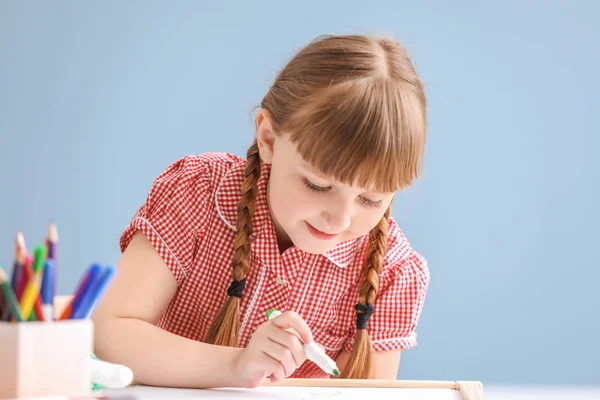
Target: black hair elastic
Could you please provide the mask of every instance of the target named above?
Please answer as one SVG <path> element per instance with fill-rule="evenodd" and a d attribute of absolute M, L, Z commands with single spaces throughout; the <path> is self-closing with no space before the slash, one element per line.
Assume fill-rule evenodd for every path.
<path fill-rule="evenodd" d="M 357 312 L 357 329 L 367 329 L 368 323 L 371 316 L 375 311 L 374 306 L 371 304 L 364 305 L 364 304 L 359 303 L 354 307 Z"/>
<path fill-rule="evenodd" d="M 245 282 L 245 279 L 238 281 L 234 280 L 231 284 L 227 291 L 228 295 L 228 296 L 232 296 L 236 297 L 241 298 L 244 290 L 245 290 L 246 281 Z"/>

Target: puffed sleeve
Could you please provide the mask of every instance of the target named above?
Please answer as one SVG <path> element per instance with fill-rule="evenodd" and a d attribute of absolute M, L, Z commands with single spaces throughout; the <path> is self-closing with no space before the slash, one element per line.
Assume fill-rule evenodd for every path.
<path fill-rule="evenodd" d="M 171 164 L 155 179 L 145 200 L 122 233 L 120 239 L 120 248 L 123 252 L 130 242 L 135 232 L 140 231 L 145 235 L 161 257 L 176 279 L 178 285 L 183 281 L 192 262 L 196 243 L 204 230 L 209 212 L 211 195 L 211 182 L 209 166 L 205 159 L 201 156 L 186 156 Z"/>
<path fill-rule="evenodd" d="M 417 252 L 409 248 L 408 244 L 404 243 L 393 248 L 387 258 L 389 263 L 380 275 L 380 284 L 379 291 L 374 304 L 375 312 L 371 317 L 368 324 L 368 330 L 375 351 L 405 350 L 417 346 L 416 329 L 423 306 L 430 280 L 430 275 L 426 260 Z M 354 326 L 350 336 L 344 347 L 344 351 L 351 351 L 356 337 L 356 326 Z"/>

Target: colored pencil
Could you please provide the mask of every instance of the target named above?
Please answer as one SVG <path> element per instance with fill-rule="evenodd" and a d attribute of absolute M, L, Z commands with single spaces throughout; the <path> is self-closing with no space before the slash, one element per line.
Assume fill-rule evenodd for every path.
<path fill-rule="evenodd" d="M 13 264 L 13 268 L 11 276 L 11 286 L 14 292 L 16 292 L 23 278 L 23 265 L 25 261 L 25 257 L 26 251 L 24 239 L 23 234 L 18 230 L 15 242 L 15 259 Z M 5 321 L 11 321 L 11 315 L 10 308 L 7 304 L 4 308 L 3 312 L 0 313 L 0 320 Z M 0 300 L 4 300 L 4 297 L 0 295 Z"/>
<path fill-rule="evenodd" d="M 15 259 L 12 272 L 11 281 L 12 287 L 15 292 L 20 284 L 21 280 L 23 277 L 23 266 L 25 262 L 26 254 L 27 252 L 23 235 L 20 231 L 17 234 L 15 248 Z"/>
<path fill-rule="evenodd" d="M 0 287 L 0 321 L 5 321 L 10 320 L 11 315 L 10 312 L 9 306 L 5 299 L 4 295 L 2 294 L 2 290 Z"/>
<path fill-rule="evenodd" d="M 31 255 L 27 250 L 23 233 L 17 232 L 13 270 L 10 278 L 0 266 L 0 320 L 23 322 L 39 320 L 46 321 L 89 318 L 99 299 L 106 290 L 116 271 L 114 266 L 103 266 L 99 264 L 92 264 L 83 275 L 70 302 L 66 306 L 59 318 L 55 318 L 54 307 L 54 300 L 56 292 L 57 264 L 57 252 L 58 234 L 55 223 L 52 219 L 49 225 L 48 232 L 43 245 L 36 246 Z"/>
<path fill-rule="evenodd" d="M 25 261 L 23 267 L 23 273 L 21 278 L 15 291 L 15 294 L 18 300 L 20 301 L 22 297 L 24 291 L 27 284 L 28 278 L 26 272 L 29 267 L 32 271 L 33 262 L 33 258 L 30 254 L 26 254 L 25 257 Z"/>
<path fill-rule="evenodd" d="M 48 251 L 47 254 L 47 258 L 53 260 L 54 264 L 53 285 L 52 291 L 56 294 L 57 276 L 57 266 L 58 262 L 57 251 L 58 243 L 59 239 L 57 226 L 54 220 L 51 220 L 49 224 L 49 228 L 47 236 L 47 247 Z"/>
<path fill-rule="evenodd" d="M 18 254 L 18 258 L 21 262 L 22 269 L 17 274 L 17 276 L 13 276 L 13 289 L 18 300 L 20 300 L 26 284 L 26 278 L 24 272 L 24 267 L 27 262 L 33 262 L 31 257 L 29 256 L 25 241 L 23 234 L 19 231 L 17 234 L 16 245 L 17 248 L 16 251 Z"/>
<path fill-rule="evenodd" d="M 79 304 L 73 308 L 73 311 L 70 318 L 73 319 L 78 319 L 89 318 L 90 315 L 97 301 L 102 295 L 115 274 L 116 269 L 112 266 L 105 266 L 102 270 L 90 283 L 87 290 L 84 293 Z"/>
<path fill-rule="evenodd" d="M 97 303 L 101 298 L 107 289 L 109 285 L 113 279 L 116 273 L 116 269 L 113 265 L 109 265 L 105 267 L 103 276 L 99 278 L 100 282 L 90 302 L 86 306 L 84 310 L 84 318 L 90 318 L 93 311 Z"/>
<path fill-rule="evenodd" d="M 69 319 L 72 313 L 74 300 L 79 297 L 80 297 L 82 292 L 86 286 L 89 279 L 89 274 L 86 273 L 82 278 L 73 296 L 69 302 L 64 308 L 62 313 L 59 318 L 59 320 L 65 320 Z"/>
<path fill-rule="evenodd" d="M 54 320 L 53 313 L 54 289 L 54 282 L 55 272 L 54 261 L 51 259 L 47 259 L 43 270 L 43 274 L 41 290 L 40 294 L 42 301 L 42 308 L 45 321 L 50 321 Z"/>
<path fill-rule="evenodd" d="M 20 307 L 13 290 L 7 278 L 5 270 L 0 266 L 0 286 L 2 289 L 3 295 L 11 310 L 11 314 L 12 314 L 16 321 L 23 321 L 24 319 Z"/>
<path fill-rule="evenodd" d="M 65 308 L 62 313 L 59 319 L 64 320 L 69 319 L 75 306 L 79 304 L 84 293 L 87 289 L 90 283 L 90 278 L 97 276 L 101 269 L 101 266 L 98 264 L 93 264 L 86 272 L 82 277 L 76 290 L 70 302 Z"/>
<path fill-rule="evenodd" d="M 43 266 L 40 271 L 35 272 L 28 263 L 25 266 L 25 274 L 27 278 L 27 286 L 25 286 L 25 290 L 21 299 L 21 312 L 23 313 L 23 317 L 28 320 L 33 320 L 31 312 L 35 310 L 35 315 L 39 321 L 44 321 L 44 311 L 42 307 L 42 302 L 39 296 L 42 284 L 43 272 Z"/>
<path fill-rule="evenodd" d="M 27 320 L 32 321 L 36 318 L 40 321 L 45 321 L 43 310 L 42 303 L 38 293 L 33 300 L 34 302 L 33 307 L 34 313 L 26 313 L 23 307 L 23 300 L 25 289 L 22 295 L 19 299 L 21 303 L 22 311 L 24 316 Z M 34 273 L 32 263 L 27 262 L 24 266 L 24 280 L 26 283 L 26 287 L 39 275 L 40 280 L 39 283 L 41 286 L 41 280 L 43 277 L 43 272 L 37 274 Z"/>
<path fill-rule="evenodd" d="M 21 310 L 24 318 L 28 320 L 33 309 L 37 299 L 39 299 L 40 288 L 41 286 L 42 275 L 34 273 L 33 278 L 28 282 L 22 297 L 20 305 L 21 305 Z M 43 311 L 41 314 L 42 321 L 43 319 Z"/>
<path fill-rule="evenodd" d="M 58 236 L 58 232 L 55 221 L 51 219 L 47 236 L 47 258 L 52 259 L 56 263 L 57 258 L 56 253 L 57 249 L 56 249 L 59 238 Z"/>
<path fill-rule="evenodd" d="M 38 273 L 43 269 L 46 258 L 47 250 L 45 246 L 43 245 L 39 245 L 35 247 L 34 252 L 34 256 L 33 269 L 34 273 Z"/>
<path fill-rule="evenodd" d="M 47 250 L 45 245 L 37 245 L 34 250 L 32 271 L 33 269 L 33 275 L 27 267 L 26 270 L 28 285 L 32 280 L 34 274 L 39 276 L 39 281 L 40 291 L 43 276 L 43 269 L 46 257 Z M 27 313 L 23 307 L 23 299 L 21 298 L 22 311 L 26 319 L 30 321 L 38 320 L 45 321 L 42 302 L 39 296 L 40 292 L 39 289 L 33 298 L 34 304 L 34 309 L 35 313 Z"/>

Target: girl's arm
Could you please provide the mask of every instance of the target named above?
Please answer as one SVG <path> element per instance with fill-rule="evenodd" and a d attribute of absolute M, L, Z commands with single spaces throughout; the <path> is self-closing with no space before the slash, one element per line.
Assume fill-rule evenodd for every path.
<path fill-rule="evenodd" d="M 372 366 L 370 379 L 375 379 L 396 380 L 399 368 L 401 350 L 395 350 L 397 351 L 374 352 L 372 356 Z M 336 362 L 340 370 L 344 370 L 350 358 L 351 352 L 341 352 L 336 359 Z"/>
<path fill-rule="evenodd" d="M 236 386 L 234 371 L 234 363 L 241 349 L 206 344 L 178 336 L 158 328 L 155 324 L 166 308 L 176 291 L 176 281 L 164 262 L 143 234 L 138 231 L 133 238 L 117 264 L 118 271 L 110 286 L 96 308 L 92 318 L 94 325 L 94 349 L 98 357 L 107 361 L 126 365 L 133 370 L 135 382 L 159 386 L 182 387 L 203 387 Z"/>
<path fill-rule="evenodd" d="M 164 262 L 144 235 L 138 231 L 134 236 L 117 265 L 118 272 L 92 316 L 95 328 L 94 335 L 94 344 L 96 355 L 103 360 L 128 366 L 134 372 L 134 382 L 155 386 L 202 388 L 217 387 L 256 387 L 267 378 L 274 382 L 291 375 L 306 359 L 301 341 L 293 334 L 285 330 L 292 329 L 299 333 L 303 342 L 313 341 L 309 326 L 296 313 L 287 312 L 272 320 L 266 321 L 256 329 L 246 349 L 212 345 L 179 336 L 158 328 L 156 324 L 170 302 L 177 289 L 176 281 Z"/>

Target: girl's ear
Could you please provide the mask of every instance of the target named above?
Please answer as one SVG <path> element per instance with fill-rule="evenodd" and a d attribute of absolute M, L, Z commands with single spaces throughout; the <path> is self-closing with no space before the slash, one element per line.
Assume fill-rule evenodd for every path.
<path fill-rule="evenodd" d="M 263 163 L 271 164 L 272 162 L 274 150 L 275 134 L 269 114 L 267 110 L 261 109 L 256 116 L 256 138 L 260 157 Z"/>

